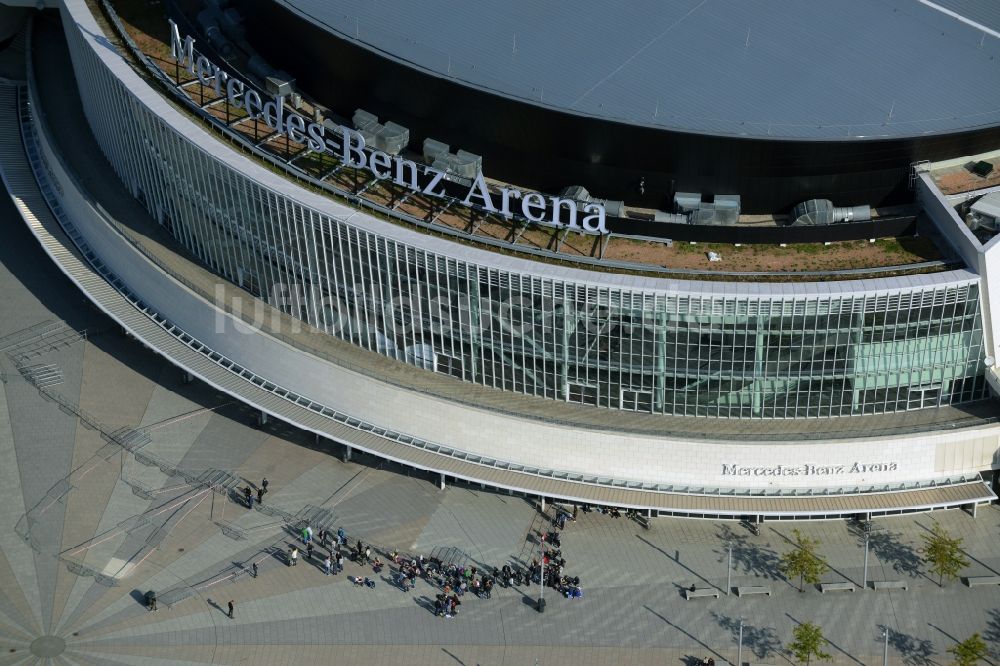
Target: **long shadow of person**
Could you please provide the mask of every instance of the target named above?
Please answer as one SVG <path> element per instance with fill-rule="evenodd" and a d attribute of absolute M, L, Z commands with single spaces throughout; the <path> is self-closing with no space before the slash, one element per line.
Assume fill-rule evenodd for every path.
<path fill-rule="evenodd" d="M 413 597 L 416 604 L 421 607 L 432 613 L 436 613 L 436 608 L 434 603 L 429 597 L 423 596 L 416 596 L 418 597 Z"/>
<path fill-rule="evenodd" d="M 270 553 L 273 558 L 279 562 L 286 565 L 290 565 L 290 563 L 288 551 L 278 547 L 272 548 Z"/>
<path fill-rule="evenodd" d="M 138 589 L 133 589 L 130 595 L 135 601 L 143 606 L 148 606 L 148 601 L 146 595 L 146 593 Z"/>
<path fill-rule="evenodd" d="M 228 610 L 222 607 L 212 599 L 207 599 L 207 603 L 214 608 L 218 610 L 224 614 L 228 617 Z"/>

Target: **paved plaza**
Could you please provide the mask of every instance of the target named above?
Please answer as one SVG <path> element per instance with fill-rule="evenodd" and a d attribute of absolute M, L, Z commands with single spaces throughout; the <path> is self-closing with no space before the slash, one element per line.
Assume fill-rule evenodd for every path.
<path fill-rule="evenodd" d="M 440 556 L 484 568 L 531 561 L 553 510 L 543 515 L 534 500 L 457 484 L 440 491 L 433 479 L 358 454 L 344 463 L 339 448 L 274 423 L 257 428 L 254 413 L 200 383 L 185 384 L 179 371 L 129 338 L 89 305 L 37 247 L 5 197 L 0 208 L 0 518 L 0 665 L 27 663 L 82 664 L 249 663 L 536 664 L 692 664 L 705 656 L 735 664 L 740 618 L 744 621 L 742 661 L 763 664 L 790 664 L 783 647 L 796 623 L 809 620 L 822 626 L 835 664 L 878 664 L 882 658 L 881 626 L 889 627 L 889 662 L 916 665 L 950 662 L 947 648 L 977 631 L 986 638 L 996 661 L 1000 656 L 1000 588 L 936 584 L 919 561 L 920 538 L 936 519 L 965 542 L 970 576 L 1000 573 L 1000 509 L 987 506 L 975 518 L 960 511 L 879 519 L 873 531 L 870 580 L 907 580 L 908 590 L 802 593 L 775 572 L 795 527 L 823 542 L 819 549 L 832 568 L 825 580 L 860 582 L 864 557 L 858 532 L 843 522 L 767 523 L 757 537 L 736 524 L 658 518 L 648 529 L 633 520 L 583 512 L 561 538 L 569 575 L 580 577 L 585 597 L 569 600 L 551 594 L 544 614 L 534 609 L 538 588 L 497 589 L 490 601 L 466 595 L 458 618 L 441 619 L 431 611 L 437 590 L 421 579 L 410 593 L 393 586 L 388 569 L 379 575 L 349 561 L 345 574 L 328 577 L 310 561 L 289 568 L 282 557 L 302 521 L 344 530 L 381 550 Z M 249 510 L 232 493 L 267 476 L 271 485 L 262 505 Z M 770 597 L 727 597 L 727 543 L 733 550 L 732 586 L 766 585 Z M 718 587 L 721 597 L 684 601 L 684 587 Z M 150 613 L 143 602 L 146 590 L 158 591 L 159 609 Z M 347 575 L 370 575 L 375 589 L 354 586 Z M 235 603 L 234 620 L 225 614 L 229 600 Z"/>

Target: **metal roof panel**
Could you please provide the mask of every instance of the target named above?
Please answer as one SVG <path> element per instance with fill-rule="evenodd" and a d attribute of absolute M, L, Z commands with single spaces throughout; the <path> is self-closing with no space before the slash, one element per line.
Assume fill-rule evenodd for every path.
<path fill-rule="evenodd" d="M 805 139 L 835 139 L 892 137 L 951 132 L 1000 124 L 1000 5 L 993 0 L 906 0 L 801 2 L 797 0 L 676 0 L 667 4 L 650 0 L 621 3 L 582 0 L 541 3 L 519 0 L 498 3 L 468 3 L 457 0 L 429 0 L 417 3 L 400 0 L 278 0 L 335 35 L 441 77 L 536 104 L 583 115 L 699 133 Z"/>

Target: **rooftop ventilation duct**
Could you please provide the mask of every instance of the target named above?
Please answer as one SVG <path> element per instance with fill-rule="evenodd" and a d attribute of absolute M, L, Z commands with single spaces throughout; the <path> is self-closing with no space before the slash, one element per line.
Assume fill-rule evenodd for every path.
<path fill-rule="evenodd" d="M 238 9 L 232 7 L 225 10 L 222 14 L 221 26 L 224 33 L 234 39 L 242 39 L 245 35 L 245 31 L 243 23 L 243 18 Z"/>
<path fill-rule="evenodd" d="M 262 80 L 263 80 L 275 73 L 276 69 L 268 63 L 265 59 L 258 55 L 252 55 L 247 62 L 247 68 L 250 73 Z"/>
<path fill-rule="evenodd" d="M 685 224 L 689 221 L 686 215 L 677 213 L 669 213 L 657 210 L 653 214 L 653 221 L 660 223 Z"/>
<path fill-rule="evenodd" d="M 626 217 L 626 213 L 624 201 L 620 200 L 593 200 L 597 203 L 603 204 L 607 216 L 611 217 L 620 218 Z"/>
<path fill-rule="evenodd" d="M 872 219 L 870 206 L 866 205 L 850 207 L 835 207 L 830 200 L 822 199 L 812 199 L 798 204 L 794 207 L 790 216 L 792 226 L 809 226 L 826 225 L 849 222 L 864 221 Z"/>
<path fill-rule="evenodd" d="M 594 198 L 585 187 L 578 185 L 564 187 L 557 195 L 561 198 L 571 199 L 583 205 L 590 203 L 600 204 L 604 207 L 607 215 L 611 217 L 621 218 L 626 217 L 626 212 L 624 202 L 620 200 L 606 200 Z"/>
<path fill-rule="evenodd" d="M 223 34 L 219 24 L 223 17 L 218 8 L 209 8 L 198 13 L 196 20 L 207 40 L 219 53 L 224 58 L 229 58 L 233 56 L 235 51 L 233 46 Z"/>
<path fill-rule="evenodd" d="M 208 8 L 199 12 L 196 17 L 196 21 L 199 27 L 202 31 L 207 33 L 208 29 L 213 26 L 218 30 L 218 22 L 221 17 L 221 13 L 218 8 Z"/>

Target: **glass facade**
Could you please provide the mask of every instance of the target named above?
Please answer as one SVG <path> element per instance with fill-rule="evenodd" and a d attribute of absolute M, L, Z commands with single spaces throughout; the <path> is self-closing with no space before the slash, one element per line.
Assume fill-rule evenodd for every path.
<path fill-rule="evenodd" d="M 985 396 L 978 279 L 963 273 L 942 273 L 907 291 L 892 279 L 857 282 L 858 292 L 826 294 L 810 285 L 766 285 L 760 293 L 737 283 L 717 283 L 704 293 L 684 293 L 682 283 L 672 290 L 635 290 L 614 286 L 614 279 L 596 272 L 584 283 L 538 274 L 512 272 L 500 266 L 467 262 L 456 244 L 454 256 L 431 252 L 364 229 L 271 190 L 219 160 L 174 129 L 134 96 L 75 33 L 69 36 L 79 83 L 90 125 L 117 174 L 160 223 L 208 268 L 289 314 L 360 347 L 433 371 L 503 390 L 600 407 L 662 414 L 741 418 L 795 418 L 887 413 L 980 399 Z"/>

